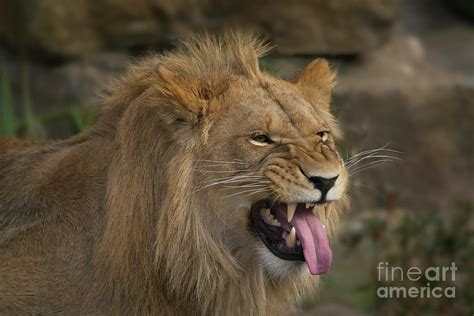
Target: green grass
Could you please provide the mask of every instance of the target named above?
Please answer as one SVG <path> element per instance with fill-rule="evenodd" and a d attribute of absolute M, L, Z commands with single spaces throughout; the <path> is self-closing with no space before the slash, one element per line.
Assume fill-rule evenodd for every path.
<path fill-rule="evenodd" d="M 69 106 L 63 111 L 48 113 L 40 115 L 36 115 L 34 109 L 34 105 L 32 101 L 29 76 L 29 68 L 25 65 L 23 66 L 22 73 L 20 100 L 14 100 L 10 77 L 6 67 L 2 67 L 1 71 L 0 86 L 0 134 L 9 137 L 23 137 L 31 139 L 43 139 L 47 138 L 46 127 L 51 124 L 58 122 L 66 122 L 72 132 L 77 133 L 84 131 L 92 125 L 98 113 L 97 107 L 88 107 L 87 109 L 78 105 Z M 23 116 L 18 118 L 15 114 L 14 107 L 21 107 L 23 111 Z"/>
<path fill-rule="evenodd" d="M 0 97 L 1 102 L 0 105 L 0 134 L 2 134 L 10 137 L 15 136 L 15 119 L 13 111 L 12 96 L 10 82 L 7 70 L 2 68 L 1 86 Z"/>
<path fill-rule="evenodd" d="M 22 74 L 22 98 L 23 110 L 25 118 L 26 126 L 25 135 L 27 138 L 36 139 L 42 138 L 40 125 L 33 113 L 31 99 L 30 95 L 29 76 L 29 71 L 27 67 L 23 65 Z"/>
<path fill-rule="evenodd" d="M 69 114 L 71 123 L 73 127 L 75 132 L 81 132 L 85 130 L 91 126 L 95 120 L 97 116 L 97 108 L 93 109 L 89 111 L 85 111 L 81 106 L 73 106 L 70 110 L 68 114 Z"/>

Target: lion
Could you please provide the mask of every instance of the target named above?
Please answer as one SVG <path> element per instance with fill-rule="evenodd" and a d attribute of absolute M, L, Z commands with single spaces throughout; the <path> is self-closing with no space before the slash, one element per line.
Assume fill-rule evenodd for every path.
<path fill-rule="evenodd" d="M 149 56 L 133 66 L 104 92 L 101 114 L 90 129 L 69 139 L 41 142 L 1 138 L 0 144 L 0 314 L 35 314 L 152 315 L 280 315 L 292 311 L 302 297 L 317 288 L 318 275 L 328 272 L 333 258 L 328 237 L 334 229 L 339 215 L 347 206 L 348 173 L 334 143 L 342 135 L 330 110 L 331 91 L 335 83 L 335 74 L 324 59 L 316 59 L 289 80 L 278 78 L 259 70 L 259 59 L 272 48 L 253 34 L 234 32 L 218 36 L 204 35 L 188 39 L 173 52 Z"/>

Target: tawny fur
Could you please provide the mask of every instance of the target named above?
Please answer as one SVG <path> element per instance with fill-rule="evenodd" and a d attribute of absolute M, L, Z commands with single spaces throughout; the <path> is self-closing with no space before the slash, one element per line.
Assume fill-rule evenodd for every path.
<path fill-rule="evenodd" d="M 225 199 L 218 189 L 196 190 L 209 175 L 196 172 L 196 162 L 205 159 L 240 159 L 253 154 L 225 139 L 243 125 L 254 122 L 243 112 L 257 110 L 261 103 L 294 101 L 293 94 L 301 95 L 312 107 L 310 111 L 318 123 L 337 134 L 337 127 L 327 109 L 334 78 L 325 61 L 318 60 L 307 67 L 292 83 L 271 77 L 259 71 L 258 60 L 268 48 L 251 35 L 229 34 L 220 39 L 206 36 L 187 41 L 177 52 L 162 56 L 152 56 L 135 66 L 104 95 L 102 114 L 91 129 L 68 140 L 40 143 L 0 138 L 0 314 L 21 313 L 107 314 L 212 315 L 279 315 L 290 311 L 302 296 L 315 288 L 317 279 L 304 272 L 288 278 L 271 278 L 255 254 L 261 243 L 248 229 L 248 212 L 239 213 L 233 206 L 239 199 Z M 344 202 L 335 202 L 327 206 L 328 218 L 326 224 L 334 223 Z M 287 122 L 282 111 L 269 114 L 268 124 L 275 124 L 274 115 Z M 236 126 L 225 124 L 235 114 L 242 116 Z M 275 198 L 284 200 L 284 192 L 274 189 Z M 299 121 L 297 112 L 284 114 Z M 291 152 L 299 151 L 296 145 L 287 145 Z"/>

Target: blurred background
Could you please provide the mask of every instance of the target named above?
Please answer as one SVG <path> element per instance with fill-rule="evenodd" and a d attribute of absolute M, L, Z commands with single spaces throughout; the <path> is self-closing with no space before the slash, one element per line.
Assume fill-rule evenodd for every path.
<path fill-rule="evenodd" d="M 0 0 L 0 134 L 43 140 L 68 137 L 85 129 L 93 123 L 99 108 L 98 92 L 112 79 L 124 72 L 128 64 L 149 53 L 172 49 L 180 37 L 204 30 L 215 32 L 234 26 L 253 29 L 268 37 L 278 48 L 261 61 L 261 68 L 286 78 L 316 57 L 328 57 L 339 74 L 333 100 L 333 110 L 345 129 L 345 141 L 340 144 L 341 152 L 348 157 L 361 151 L 384 147 L 401 152 L 384 152 L 401 159 L 384 165 L 372 156 L 353 172 L 351 189 L 352 205 L 334 243 L 335 258 L 332 271 L 323 277 L 320 291 L 304 300 L 301 315 L 473 315 L 474 309 L 474 6 L 473 0 L 272 0 L 209 1 L 189 0 Z M 456 262 L 456 298 L 379 298 L 376 289 L 387 284 L 377 279 L 378 262 L 388 262 L 390 266 L 413 267 L 447 266 Z M 397 280 L 390 285 L 412 286 L 413 282 Z M 422 278 L 415 286 L 426 286 L 426 279 Z"/>

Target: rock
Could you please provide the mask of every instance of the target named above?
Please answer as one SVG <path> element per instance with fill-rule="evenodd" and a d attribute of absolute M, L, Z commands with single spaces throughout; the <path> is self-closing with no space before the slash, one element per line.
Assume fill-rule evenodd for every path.
<path fill-rule="evenodd" d="M 474 173 L 474 95 L 474 76 L 471 59 L 467 58 L 466 52 L 474 41 L 474 30 L 458 29 L 465 42 L 456 44 L 459 52 L 453 52 L 451 48 L 441 49 L 431 49 L 442 46 L 444 36 L 437 37 L 437 41 L 426 39 L 403 35 L 396 36 L 383 47 L 355 61 L 348 62 L 332 61 L 339 74 L 333 96 L 333 108 L 345 131 L 345 141 L 340 145 L 342 152 L 350 156 L 360 151 L 385 146 L 403 152 L 399 157 L 403 160 L 363 171 L 353 176 L 353 207 L 359 210 L 373 207 L 402 206 L 408 205 L 415 210 L 449 210 L 456 201 L 473 201 Z M 271 57 L 264 60 L 264 66 L 286 78 L 311 61 L 310 57 L 301 58 Z M 460 57 L 453 60 L 452 56 Z"/>
<path fill-rule="evenodd" d="M 471 19 L 474 19 L 474 2 L 471 0 L 445 0 L 446 4 L 451 7 L 460 14 L 467 17 Z"/>
<path fill-rule="evenodd" d="M 362 150 L 385 146 L 403 152 L 401 161 L 372 169 L 353 176 L 354 181 L 370 188 L 356 188 L 355 203 L 364 206 L 374 206 L 381 202 L 386 203 L 387 195 L 387 187 L 397 194 L 397 203 L 410 206 L 414 210 L 422 209 L 434 210 L 447 208 L 459 200 L 472 200 L 472 188 L 474 184 L 474 139 L 474 78 L 472 74 L 459 74 L 446 71 L 427 62 L 423 47 L 419 41 L 412 37 L 398 37 L 381 50 L 370 55 L 358 66 L 353 65 L 341 74 L 334 96 L 334 107 L 346 131 L 346 140 L 351 155 Z M 378 191 L 380 200 L 372 199 Z"/>
<path fill-rule="evenodd" d="M 426 49 L 426 56 L 429 61 L 443 69 L 457 73 L 474 74 L 474 65 L 473 61 L 474 51 L 474 28 L 470 27 L 465 27 L 454 25 L 435 32 L 430 32 L 422 37 L 421 40 Z M 446 56 L 450 56 L 450 58 L 446 58 Z"/>
<path fill-rule="evenodd" d="M 439 31 L 438 37 L 428 31 L 429 37 L 421 39 L 412 36 L 398 35 L 383 47 L 357 60 L 346 61 L 334 60 L 333 64 L 338 71 L 337 83 L 333 96 L 333 108 L 345 131 L 345 140 L 340 146 L 342 153 L 348 157 L 361 151 L 385 146 L 404 153 L 397 156 L 404 160 L 383 165 L 352 175 L 353 208 L 358 210 L 376 207 L 410 207 L 410 210 L 435 210 L 452 208 L 452 202 L 472 200 L 472 188 L 474 184 L 474 74 L 471 61 L 467 57 L 472 45 L 471 40 L 455 44 L 459 52 L 453 52 L 452 48 L 439 49 L 447 39 L 444 35 L 450 28 Z M 294 58 L 271 56 L 264 60 L 263 66 L 287 78 L 312 60 L 311 56 Z M 463 38 L 474 38 L 474 29 L 458 29 Z"/>
<path fill-rule="evenodd" d="M 170 43 L 177 38 L 199 30 L 219 31 L 223 28 L 237 26 L 254 29 L 269 37 L 279 48 L 279 53 L 290 54 L 352 55 L 367 52 L 387 40 L 396 17 L 399 0 L 349 0 L 342 2 L 329 0 L 293 1 L 290 6 L 285 0 L 260 0 L 224 1 L 218 2 L 182 0 L 178 1 L 160 0 L 86 0 L 68 1 L 46 0 L 3 0 L 0 7 L 0 36 L 6 39 L 10 44 L 18 49 L 40 53 L 50 58 L 68 58 L 86 55 L 100 50 L 121 48 L 152 47 Z"/>
<path fill-rule="evenodd" d="M 7 16 L 12 17 L 0 25 L 0 36 L 4 37 L 9 43 L 22 52 L 26 49 L 36 53 L 43 53 L 64 58 L 80 54 L 98 51 L 102 46 L 101 39 L 92 26 L 94 22 L 89 14 L 87 0 L 69 1 L 41 0 L 33 0 L 31 1 L 3 1 L 0 5 L 0 21 Z"/>
<path fill-rule="evenodd" d="M 462 19 L 446 6 L 445 1 L 418 0 L 416 1 L 404 1 L 401 10 L 399 28 L 402 33 L 413 36 L 418 38 L 425 49 L 425 56 L 428 61 L 438 67 L 451 72 L 470 74 L 474 73 L 474 64 L 471 59 L 474 53 L 474 26 Z M 474 4 L 472 1 L 466 1 L 468 2 Z"/>
<path fill-rule="evenodd" d="M 399 1 L 357 0 L 340 1 L 322 0 L 304 1 L 306 0 L 292 1 L 290 6 L 286 0 L 263 1 L 246 0 L 238 2 L 230 9 L 237 25 L 249 25 L 268 35 L 277 46 L 280 54 L 293 54 L 352 55 L 369 51 L 384 42 L 389 38 L 391 27 L 397 16 Z"/>

